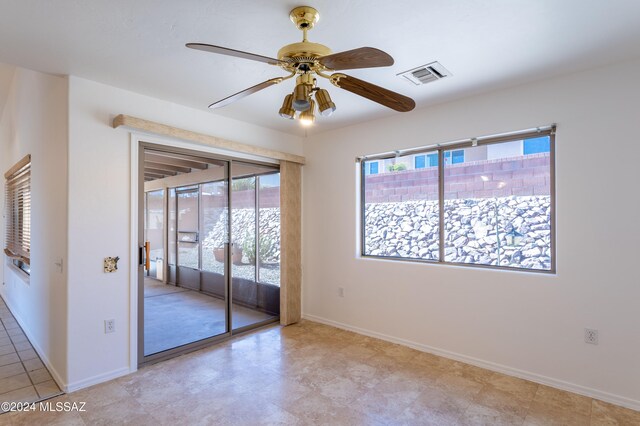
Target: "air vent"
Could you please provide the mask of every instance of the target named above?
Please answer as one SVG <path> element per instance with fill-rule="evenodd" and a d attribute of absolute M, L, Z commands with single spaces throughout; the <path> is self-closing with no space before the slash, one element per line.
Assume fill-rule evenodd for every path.
<path fill-rule="evenodd" d="M 434 62 L 397 74 L 397 76 L 410 82 L 416 85 L 421 85 L 433 82 L 452 75 L 451 73 L 438 62 Z"/>

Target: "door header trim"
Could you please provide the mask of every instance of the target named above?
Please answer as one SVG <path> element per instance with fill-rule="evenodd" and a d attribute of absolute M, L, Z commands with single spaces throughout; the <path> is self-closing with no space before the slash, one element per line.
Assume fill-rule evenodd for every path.
<path fill-rule="evenodd" d="M 121 114 L 113 118 L 112 126 L 114 129 L 122 127 L 139 131 L 166 136 L 230 151 L 244 153 L 277 160 L 282 160 L 304 165 L 306 161 L 305 157 L 270 149 L 228 140 L 214 136 L 191 131 L 127 115 Z"/>

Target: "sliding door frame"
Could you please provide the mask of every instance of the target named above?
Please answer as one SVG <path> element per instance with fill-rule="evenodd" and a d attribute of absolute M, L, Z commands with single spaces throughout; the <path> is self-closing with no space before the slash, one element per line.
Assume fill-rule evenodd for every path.
<path fill-rule="evenodd" d="M 130 353 L 129 370 L 133 372 L 143 365 L 157 362 L 219 342 L 241 333 L 279 321 L 278 317 L 233 330 L 232 313 L 232 270 L 231 266 L 232 192 L 232 174 L 234 161 L 245 162 L 279 168 L 279 161 L 268 162 L 264 158 L 246 154 L 240 154 L 232 156 L 220 149 L 161 137 L 131 133 L 131 179 L 130 274 Z M 189 344 L 146 356 L 144 354 L 144 268 L 141 262 L 139 247 L 144 240 L 144 149 L 149 149 L 202 156 L 226 162 L 228 213 L 228 228 L 229 242 L 226 246 L 225 277 L 225 296 L 226 332 Z M 168 258 L 163 265 L 165 269 L 164 279 L 167 279 Z M 165 195 L 167 202 L 163 205 L 168 206 L 168 188 L 165 188 Z M 165 223 L 168 224 L 168 211 L 165 211 Z M 165 235 L 169 228 L 165 227 Z M 163 244 L 167 248 L 168 241 Z"/>

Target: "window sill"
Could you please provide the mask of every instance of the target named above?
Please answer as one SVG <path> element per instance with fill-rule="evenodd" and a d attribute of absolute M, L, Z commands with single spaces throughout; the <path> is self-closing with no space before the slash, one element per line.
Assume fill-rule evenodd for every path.
<path fill-rule="evenodd" d="M 407 258 L 386 256 L 366 255 L 360 254 L 358 257 L 365 260 L 376 260 L 403 263 L 402 262 L 432 265 L 437 265 L 447 267 L 484 270 L 530 274 L 557 275 L 556 269 L 532 269 L 512 267 L 480 264 L 460 263 L 449 262 L 434 260 L 430 260 L 414 258 Z"/>
<path fill-rule="evenodd" d="M 21 280 L 24 284 L 29 285 L 30 285 L 30 275 L 14 265 L 10 258 L 6 257 L 5 258 L 5 262 L 9 269 L 14 273 L 17 278 Z"/>

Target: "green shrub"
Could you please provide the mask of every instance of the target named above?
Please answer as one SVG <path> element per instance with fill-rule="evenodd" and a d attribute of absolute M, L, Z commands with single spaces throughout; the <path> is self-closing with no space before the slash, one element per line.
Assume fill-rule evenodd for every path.
<path fill-rule="evenodd" d="M 232 190 L 234 191 L 238 191 L 251 190 L 255 189 L 255 181 L 256 181 L 254 177 L 250 177 L 252 178 L 236 178 L 232 180 Z"/>
<path fill-rule="evenodd" d="M 387 167 L 387 171 L 392 172 L 403 171 L 407 169 L 407 168 L 406 164 L 402 163 L 397 163 L 393 164 L 389 164 Z"/>
<path fill-rule="evenodd" d="M 243 254 L 247 257 L 248 262 L 252 264 L 255 263 L 256 258 L 255 243 L 255 235 L 247 230 L 242 246 Z M 261 236 L 260 241 L 259 254 L 261 259 L 264 259 L 268 257 L 273 246 L 273 242 L 270 237 L 265 236 Z"/>

